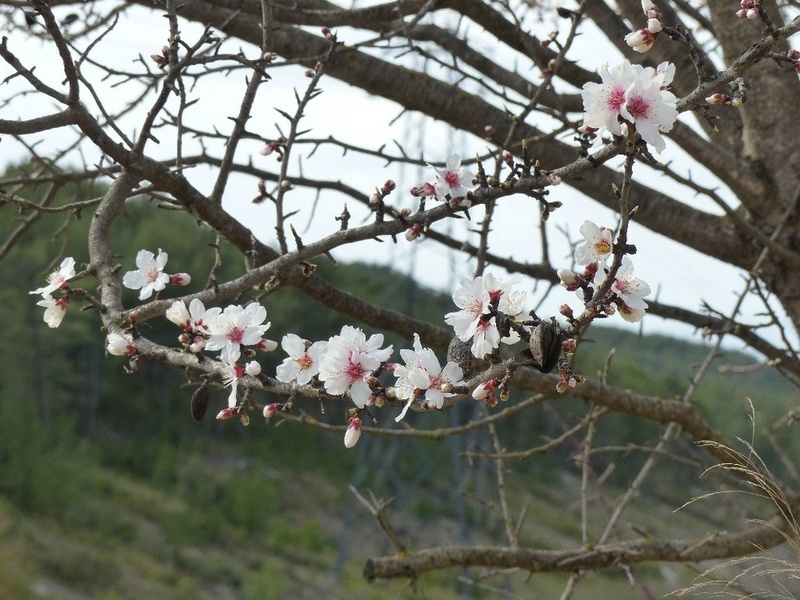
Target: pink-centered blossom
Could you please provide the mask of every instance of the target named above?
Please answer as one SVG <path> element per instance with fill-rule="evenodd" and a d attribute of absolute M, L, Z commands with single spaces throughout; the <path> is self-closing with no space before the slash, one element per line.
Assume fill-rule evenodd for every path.
<path fill-rule="evenodd" d="M 47 276 L 48 285 L 29 292 L 31 294 L 40 294 L 45 298 L 57 290 L 68 287 L 68 280 L 74 277 L 76 273 L 75 268 L 75 260 L 71 257 L 66 257 L 54 271 Z"/>
<path fill-rule="evenodd" d="M 457 154 L 453 154 L 448 157 L 444 170 L 436 169 L 436 181 L 435 186 L 437 199 L 443 200 L 448 194 L 453 200 L 465 197 L 475 186 L 473 183 L 475 176 L 472 171 L 461 167 L 461 157 Z"/>
<path fill-rule="evenodd" d="M 408 410 L 416 399 L 423 396 L 428 407 L 441 409 L 444 403 L 444 399 L 453 395 L 450 391 L 457 385 L 463 385 L 463 371 L 455 362 L 448 362 L 443 369 L 432 349 L 422 346 L 418 334 L 414 334 L 413 350 L 401 349 L 400 354 L 406 365 L 396 365 L 394 371 L 397 381 L 394 388 L 396 397 L 408 401 L 400 414 L 395 420 L 399 422 L 404 418 Z"/>
<path fill-rule="evenodd" d="M 381 348 L 383 341 L 383 334 L 373 334 L 368 340 L 362 330 L 351 326 L 343 326 L 340 334 L 329 338 L 327 349 L 321 361 L 318 375 L 328 393 L 335 395 L 341 395 L 349 391 L 353 402 L 360 408 L 365 407 L 373 393 L 368 381 L 376 369 L 392 355 L 393 347 Z"/>
<path fill-rule="evenodd" d="M 67 310 L 69 302 L 69 296 L 66 295 L 56 298 L 48 294 L 43 296 L 43 299 L 37 302 L 37 305 L 45 308 L 43 319 L 50 328 L 57 328 L 62 322 Z"/>
<path fill-rule="evenodd" d="M 624 256 L 620 268 L 617 272 L 615 280 L 611 288 L 611 290 L 618 294 L 627 307 L 634 309 L 646 309 L 648 306 L 643 297 L 648 296 L 651 291 L 649 285 L 642 280 L 635 277 L 633 269 L 633 264 L 630 257 Z"/>
<path fill-rule="evenodd" d="M 163 272 L 165 266 L 168 260 L 168 254 L 160 249 L 157 257 L 150 251 L 142 249 L 137 253 L 136 260 L 137 270 L 126 272 L 123 276 L 123 285 L 130 289 L 140 289 L 139 299 L 143 300 L 149 298 L 155 292 L 163 290 L 169 281 L 169 275 Z"/>
<path fill-rule="evenodd" d="M 295 382 L 300 385 L 307 385 L 319 372 L 321 358 L 327 349 L 328 341 L 319 341 L 312 344 L 292 333 L 284 335 L 280 345 L 289 356 L 276 368 L 276 378 L 280 381 L 286 383 Z"/>
<path fill-rule="evenodd" d="M 270 328 L 271 323 L 264 324 L 267 314 L 266 308 L 257 303 L 253 302 L 244 307 L 237 305 L 231 305 L 225 308 L 222 312 L 214 314 L 209 320 L 208 327 L 210 336 L 204 348 L 209 351 L 220 350 L 220 358 L 223 362 L 232 363 L 239 358 L 241 346 L 256 346 L 263 343 L 262 335 Z"/>

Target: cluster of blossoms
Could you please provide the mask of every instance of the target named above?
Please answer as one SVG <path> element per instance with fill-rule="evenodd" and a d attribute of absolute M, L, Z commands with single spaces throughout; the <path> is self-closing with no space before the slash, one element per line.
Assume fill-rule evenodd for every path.
<path fill-rule="evenodd" d="M 795 69 L 800 74 L 800 51 L 793 49 L 786 51 L 787 58 L 792 62 Z"/>
<path fill-rule="evenodd" d="M 59 266 L 47 277 L 48 284 L 30 292 L 30 294 L 40 294 L 43 298 L 36 304 L 45 308 L 44 320 L 50 328 L 57 328 L 61 323 L 66 313 L 69 303 L 69 286 L 68 281 L 75 276 L 75 260 L 71 257 L 65 257 Z M 59 296 L 53 296 L 54 292 L 59 292 Z"/>
<path fill-rule="evenodd" d="M 762 3 L 762 0 L 741 0 L 740 5 L 740 9 L 736 13 L 739 18 L 746 18 L 752 20 L 760 18 L 760 7 Z"/>
<path fill-rule="evenodd" d="M 663 28 L 661 20 L 661 13 L 651 0 L 642 0 L 642 9 L 647 19 L 647 26 L 634 32 L 627 34 L 624 41 L 635 51 L 641 53 L 647 52 L 653 47 L 656 38 Z"/>
<path fill-rule="evenodd" d="M 167 319 L 179 326 L 183 331 L 178 340 L 188 352 L 197 353 L 203 350 L 220 352 L 219 358 L 225 369 L 224 381 L 231 389 L 227 408 L 218 414 L 216 418 L 223 419 L 232 417 L 240 413 L 237 391 L 239 379 L 245 375 L 256 376 L 261 373 L 261 365 L 256 361 L 252 360 L 243 365 L 238 362 L 243 354 L 251 359 L 256 350 L 271 351 L 277 349 L 277 342 L 263 337 L 272 324 L 266 321 L 267 310 L 258 303 L 251 303 L 244 307 L 237 305 L 230 305 L 224 308 L 214 307 L 207 309 L 199 299 L 193 299 L 187 308 L 184 301 L 175 301 L 166 313 Z"/>
<path fill-rule="evenodd" d="M 613 67 L 604 66 L 601 71 L 602 83 L 587 82 L 581 91 L 585 112 L 582 132 L 599 132 L 597 143 L 604 131 L 616 136 L 623 135 L 622 123 L 626 122 L 634 125 L 639 135 L 659 153 L 665 148 L 666 144 L 660 133 L 670 131 L 677 117 L 676 98 L 667 88 L 673 80 L 675 66 L 664 61 L 655 70 L 651 67 L 645 68 L 625 61 Z"/>
<path fill-rule="evenodd" d="M 522 279 L 518 274 L 505 283 L 488 273 L 474 279 L 464 278 L 452 297 L 454 302 L 461 310 L 449 313 L 445 317 L 445 322 L 453 327 L 458 338 L 463 342 L 472 341 L 471 352 L 476 358 L 483 358 L 499 347 L 500 342 L 507 344 L 513 344 L 520 340 L 518 333 L 508 326 L 508 320 L 514 321 L 519 320 L 523 310 L 526 296 L 525 292 L 510 289 Z M 502 313 L 504 320 L 498 323 L 498 313 Z"/>
<path fill-rule="evenodd" d="M 583 273 L 577 273 L 568 269 L 559 269 L 558 274 L 562 284 L 566 289 L 577 292 L 582 301 L 590 300 L 596 289 L 603 285 L 610 273 L 606 261 L 613 253 L 613 231 L 586 220 L 579 230 L 586 241 L 575 249 L 575 259 L 577 264 L 585 267 Z M 645 282 L 634 276 L 633 264 L 628 256 L 624 256 L 611 285 L 606 300 L 598 305 L 598 309 L 609 315 L 618 311 L 621 317 L 628 322 L 638 322 L 643 317 L 648 306 L 643 298 L 650 294 L 650 288 Z"/>

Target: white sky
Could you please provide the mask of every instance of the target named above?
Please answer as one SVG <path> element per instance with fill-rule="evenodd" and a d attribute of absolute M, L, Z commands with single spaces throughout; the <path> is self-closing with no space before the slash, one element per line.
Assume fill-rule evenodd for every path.
<path fill-rule="evenodd" d="M 395 152 L 393 141 L 398 141 L 414 156 L 424 147 L 426 160 L 443 161 L 453 151 L 467 157 L 486 150 L 484 143 L 414 115 L 390 126 L 400 108 L 328 77 L 322 79 L 323 94 L 309 105 L 302 127 L 318 138 L 332 136 L 348 143 L 376 149 L 385 143 L 387 152 Z M 633 258 L 637 275 L 649 283 L 659 301 L 698 310 L 704 300 L 722 312 L 729 310 L 744 285 L 740 271 L 681 246 L 634 224 L 628 238 L 639 250 Z M 323 148 L 309 159 L 309 148 L 297 147 L 291 163 L 290 177 L 301 172 L 312 178 L 341 180 L 367 194 L 391 177 L 399 186 L 389 199 L 394 206 L 416 207 L 407 190 L 423 179 L 433 179 L 431 169 L 385 167 L 382 162 Z M 409 243 L 401 238 L 398 244 L 368 242 L 338 249 L 333 253 L 339 261 L 364 260 L 388 262 L 401 271 L 412 272 L 425 285 L 449 291 L 461 277 L 472 276 L 474 264 L 427 239 Z M 101 45 L 100 55 L 106 64 L 131 65 L 139 54 L 146 57 L 159 51 L 167 38 L 167 21 L 139 7 L 129 11 Z M 499 203 L 491 248 L 492 253 L 531 262 L 539 261 L 538 203 L 528 198 L 510 198 Z M 282 119 L 273 108 L 294 112 L 293 88 L 303 91 L 308 82 L 299 66 L 271 70 L 272 82 L 262 85 L 248 129 L 269 139 L 277 134 L 274 124 Z M 242 71 L 227 77 L 213 76 L 191 91 L 191 97 L 200 99 L 187 116 L 204 125 L 213 121 L 223 132 L 228 130 L 245 84 Z M 233 176 L 222 205 L 268 244 L 272 242 L 274 219 L 269 201 L 255 206 L 250 201 L 256 194 L 256 181 L 251 177 Z M 617 221 L 613 214 L 563 184 L 552 189 L 549 200 L 561 200 L 565 206 L 551 215 L 551 222 L 577 240 L 580 224 L 587 219 L 612 228 Z M 336 193 L 322 194 L 313 219 L 308 218 L 315 194 L 296 189 L 288 197 L 304 210 L 291 220 L 307 243 L 339 228 L 333 216 L 339 214 L 347 198 Z M 27 65 L 37 65 L 36 73 L 60 90 L 63 75 L 52 46 L 27 39 L 22 31 L 10 29 L 8 45 Z M 4 117 L 26 118 L 57 109 L 51 100 L 29 97 L 4 109 Z M 278 170 L 274 157 L 261 157 L 262 142 L 242 142 L 237 158 L 268 170 Z M 617 60 L 610 52 L 593 45 L 590 52 L 578 45 L 569 57 L 593 70 L 604 62 Z M 693 178 L 714 186 L 713 176 L 690 162 L 670 143 L 660 158 L 690 168 Z M 644 331 L 689 336 L 693 330 L 652 316 L 643 320 Z M 555 229 L 551 229 L 551 258 L 555 266 L 569 266 L 569 247 Z M 552 315 L 564 301 L 579 309 L 577 298 L 559 287 L 538 314 Z M 61 132 L 30 137 L 30 142 L 41 139 L 40 153 L 73 138 Z M 211 191 L 214 172 L 196 169 L 186 174 L 201 191 Z M 24 158 L 25 149 L 6 136 L 2 141 L 3 158 L 9 162 Z M 121 127 L 132 136 L 154 97 L 149 95 L 140 111 L 124 120 Z M 437 231 L 459 231 L 480 221 L 481 210 L 472 211 L 472 224 L 462 221 L 435 224 Z M 148 148 L 158 158 L 173 155 L 174 142 L 158 131 L 162 144 Z M 131 88 L 103 89 L 103 96 L 122 103 L 131 97 Z M 0 100 L 26 86 L 18 77 L 0 89 Z M 693 191 L 679 191 L 699 208 L 718 212 L 708 200 L 692 197 Z M 354 225 L 361 224 L 369 214 L 349 200 Z M 81 147 L 88 163 L 99 161 L 100 153 L 88 142 Z M 191 43 L 202 29 L 184 23 L 182 37 Z M 648 178 L 647 183 L 676 189 L 675 184 Z M 0 64 L 0 80 L 11 74 L 7 65 Z M 352 41 L 350 31 L 338 32 L 345 43 Z M 639 329 L 614 317 L 613 325 Z M 243 45 L 235 39 L 227 49 L 234 52 Z M 588 29 L 580 40 L 598 40 Z M 762 308 L 749 302 L 749 314 Z M 539 295 L 528 296 L 531 309 Z M 647 169 L 637 165 L 637 173 L 644 174 Z M 522 72 L 531 65 L 516 65 Z M 219 147 L 211 153 L 222 156 Z"/>

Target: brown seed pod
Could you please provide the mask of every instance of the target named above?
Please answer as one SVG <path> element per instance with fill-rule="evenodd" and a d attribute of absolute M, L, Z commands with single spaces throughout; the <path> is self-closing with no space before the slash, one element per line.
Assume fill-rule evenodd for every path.
<path fill-rule="evenodd" d="M 559 327 L 553 319 L 549 322 L 543 321 L 536 325 L 533 330 L 530 337 L 529 346 L 533 359 L 535 368 L 544 373 L 549 373 L 556 368 L 561 352 L 561 332 Z"/>
<path fill-rule="evenodd" d="M 202 384 L 193 394 L 191 400 L 191 414 L 194 421 L 200 423 L 207 413 L 210 403 L 210 395 L 207 384 Z"/>

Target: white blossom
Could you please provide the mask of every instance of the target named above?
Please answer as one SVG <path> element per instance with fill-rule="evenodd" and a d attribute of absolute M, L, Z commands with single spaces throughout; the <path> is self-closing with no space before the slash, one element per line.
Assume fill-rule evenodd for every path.
<path fill-rule="evenodd" d="M 136 260 L 137 270 L 126 272 L 123 276 L 123 285 L 130 289 L 140 289 L 139 299 L 143 300 L 149 298 L 155 292 L 163 290 L 169 281 L 169 275 L 163 272 L 169 256 L 160 249 L 157 258 L 150 251 L 142 249 L 137 253 Z"/>
<path fill-rule="evenodd" d="M 633 270 L 633 264 L 629 257 L 624 256 L 620 268 L 617 272 L 615 280 L 612 285 L 611 290 L 618 294 L 626 306 L 632 309 L 646 309 L 648 306 L 643 297 L 649 295 L 651 291 L 649 285 L 642 280 L 635 277 Z"/>
<path fill-rule="evenodd" d="M 441 170 L 435 169 L 437 174 L 435 185 L 436 195 L 440 200 L 449 195 L 451 199 L 456 199 L 465 197 L 469 191 L 476 186 L 472 183 L 475 176 L 470 170 L 461 167 L 461 157 L 457 154 L 452 154 L 447 158 L 445 169 Z"/>
<path fill-rule="evenodd" d="M 68 286 L 67 281 L 75 276 L 75 260 L 71 257 L 66 257 L 54 271 L 47 276 L 48 285 L 29 292 L 31 294 L 40 294 L 44 297 L 50 296 L 55 291 Z"/>
<path fill-rule="evenodd" d="M 235 361 L 239 354 L 241 345 L 252 346 L 264 343 L 262 336 L 272 323 L 263 324 L 267 316 L 266 308 L 257 303 L 253 302 L 244 307 L 237 305 L 230 305 L 221 312 L 212 314 L 209 319 L 208 326 L 210 336 L 205 346 L 208 351 L 220 350 L 220 360 L 229 363 Z"/>
<path fill-rule="evenodd" d="M 319 341 L 309 345 L 301 338 L 295 334 L 289 333 L 284 336 L 281 342 L 281 348 L 289 355 L 276 370 L 276 378 L 280 381 L 287 383 L 295 381 L 300 385 L 308 384 L 319 372 L 321 358 L 327 349 L 328 341 Z"/>
<path fill-rule="evenodd" d="M 580 232 L 585 239 L 585 243 L 578 246 L 575 251 L 575 260 L 578 265 L 584 266 L 594 262 L 603 261 L 610 255 L 613 249 L 613 231 L 608 228 L 599 226 L 588 220 L 580 227 Z"/>

